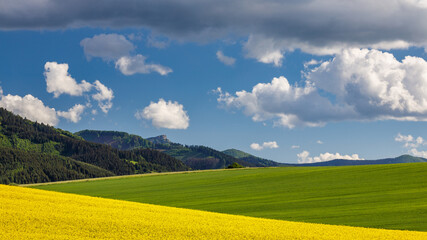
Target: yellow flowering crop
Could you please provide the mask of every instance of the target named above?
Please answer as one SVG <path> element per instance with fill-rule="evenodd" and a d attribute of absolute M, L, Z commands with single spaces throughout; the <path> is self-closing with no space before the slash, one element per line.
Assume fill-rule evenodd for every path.
<path fill-rule="evenodd" d="M 0 238 L 9 240 L 18 239 L 279 239 L 427 239 L 427 232 L 402 231 L 304 223 L 255 218 L 160 206 L 123 201 L 68 194 L 18 187 L 0 185 Z"/>

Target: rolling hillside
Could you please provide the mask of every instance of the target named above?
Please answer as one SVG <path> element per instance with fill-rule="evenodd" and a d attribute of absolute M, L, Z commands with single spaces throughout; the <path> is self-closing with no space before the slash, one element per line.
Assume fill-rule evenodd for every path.
<path fill-rule="evenodd" d="M 156 171 L 181 171 L 189 169 L 181 161 L 155 150 L 149 149 L 138 149 L 127 151 L 121 151 L 104 144 L 98 144 L 86 141 L 82 138 L 66 131 L 25 119 L 10 112 L 0 107 L 0 154 L 0 177 L 1 183 L 27 183 L 77 179 L 89 177 L 99 177 L 140 173 Z"/>
<path fill-rule="evenodd" d="M 379 228 L 427 231 L 427 180 L 425 176 L 427 171 L 427 163 L 412 163 L 408 164 L 397 164 L 333 167 L 290 167 L 268 168 L 249 168 L 234 170 L 221 170 L 192 173 L 150 176 L 148 175 L 104 180 L 35 186 L 41 189 L 72 193 L 139 202 L 249 216 L 294 221 Z"/>
<path fill-rule="evenodd" d="M 150 148 L 162 151 L 164 153 L 180 160 L 192 169 L 217 169 L 224 168 L 235 162 L 248 167 L 255 167 L 274 166 L 272 162 L 259 158 L 239 159 L 211 148 L 203 146 L 189 146 L 171 142 L 165 135 L 145 139 L 139 136 L 130 134 L 124 132 L 108 131 L 86 130 L 74 133 L 88 141 L 105 144 L 121 150 L 127 150 L 139 148 Z"/>

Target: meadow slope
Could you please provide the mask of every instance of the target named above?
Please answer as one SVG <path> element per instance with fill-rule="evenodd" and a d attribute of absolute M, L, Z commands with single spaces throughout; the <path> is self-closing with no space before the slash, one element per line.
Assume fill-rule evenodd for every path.
<path fill-rule="evenodd" d="M 303 223 L 246 217 L 167 207 L 131 202 L 106 199 L 10 186 L 0 185 L 0 239 L 143 239 L 400 239 L 427 239 L 427 233 L 422 232 L 387 230 Z"/>
<path fill-rule="evenodd" d="M 224 213 L 275 219 L 341 225 L 393 229 L 427 231 L 427 163 L 412 163 L 406 164 L 335 167 L 292 167 L 228 170 L 220 171 L 119 178 L 95 181 L 36 186 L 36 188 L 116 199 Z"/>

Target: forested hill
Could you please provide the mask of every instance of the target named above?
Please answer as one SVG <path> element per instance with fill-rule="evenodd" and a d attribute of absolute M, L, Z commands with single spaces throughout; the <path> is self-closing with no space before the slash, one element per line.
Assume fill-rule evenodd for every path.
<path fill-rule="evenodd" d="M 290 164 L 279 163 L 271 160 L 270 160 L 258 157 L 255 156 L 237 149 L 229 149 L 222 151 L 223 153 L 234 157 L 247 162 L 252 163 L 256 163 L 256 164 L 270 167 L 279 166 L 285 166 Z"/>
<path fill-rule="evenodd" d="M 189 169 L 184 163 L 170 156 L 152 149 L 138 149 L 126 151 L 119 150 L 107 145 L 89 142 L 69 132 L 25 119 L 10 112 L 0 107 L 0 179 L 1 183 L 29 183 L 76 179 L 80 178 L 130 174 L 158 171 L 180 171 Z"/>
<path fill-rule="evenodd" d="M 153 148 L 155 144 L 148 140 L 142 138 L 142 137 L 124 132 L 112 131 L 83 130 L 75 133 L 75 135 L 79 136 L 84 139 L 88 141 L 98 143 L 110 145 L 112 147 L 121 150 L 130 150 L 136 148 Z"/>
<path fill-rule="evenodd" d="M 214 149 L 204 146 L 190 146 L 172 142 L 164 135 L 145 139 L 139 136 L 130 134 L 124 132 L 106 131 L 85 130 L 75 133 L 75 134 L 89 141 L 107 144 L 118 149 L 131 149 L 144 148 L 146 147 L 159 150 L 175 158 L 179 159 L 189 167 L 193 169 L 215 169 L 224 168 L 235 162 L 247 167 L 261 167 L 268 166 L 262 161 L 257 161 L 258 159 L 251 161 L 246 161 L 229 155 Z"/>

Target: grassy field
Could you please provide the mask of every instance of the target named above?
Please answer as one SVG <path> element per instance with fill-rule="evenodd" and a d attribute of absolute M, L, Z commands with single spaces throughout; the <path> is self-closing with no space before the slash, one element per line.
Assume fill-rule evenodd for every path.
<path fill-rule="evenodd" d="M 36 186 L 36 188 L 101 197 L 170 206 L 257 217 L 308 222 L 380 228 L 427 231 L 427 163 L 402 164 L 338 167 L 293 167 L 248 169 L 147 176 L 120 178 L 105 180 Z"/>
<path fill-rule="evenodd" d="M 214 213 L 131 202 L 52 192 L 26 188 L 0 185 L 0 239 L 28 240 L 33 239 L 152 239 L 311 239 L 383 239 L 391 240 L 412 239 L 427 239 L 427 232 L 386 230 L 292 222 Z"/>

